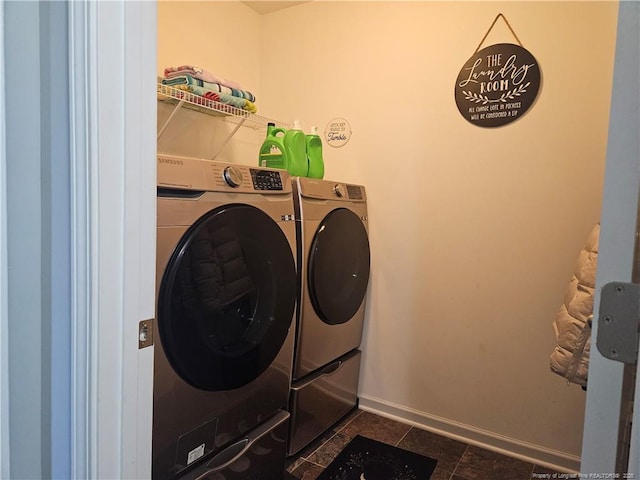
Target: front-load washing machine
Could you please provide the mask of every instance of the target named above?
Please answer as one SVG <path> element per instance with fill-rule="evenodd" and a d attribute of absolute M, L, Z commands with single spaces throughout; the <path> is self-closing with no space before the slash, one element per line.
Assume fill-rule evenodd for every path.
<path fill-rule="evenodd" d="M 298 288 L 297 329 L 290 405 L 291 421 L 288 454 L 294 455 L 357 405 L 357 392 L 360 358 L 359 348 L 363 329 L 366 293 L 369 279 L 370 263 L 366 194 L 363 186 L 295 176 L 293 186 L 296 217 L 298 249 Z"/>
<path fill-rule="evenodd" d="M 289 392 L 295 329 L 293 319 L 296 299 L 295 226 L 290 177 L 286 171 L 227 164 L 200 159 L 158 155 L 157 228 L 157 334 L 155 344 L 153 400 L 152 478 L 160 480 L 188 477 L 268 479 L 283 471 L 288 421 L 287 403 Z"/>

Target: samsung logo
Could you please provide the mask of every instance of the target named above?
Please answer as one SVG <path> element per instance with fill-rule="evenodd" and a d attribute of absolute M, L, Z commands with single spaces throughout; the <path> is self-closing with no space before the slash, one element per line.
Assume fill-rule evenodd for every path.
<path fill-rule="evenodd" d="M 172 159 L 168 158 L 164 158 L 160 157 L 159 159 L 159 163 L 169 164 L 174 165 L 182 165 L 185 163 L 181 160 Z"/>

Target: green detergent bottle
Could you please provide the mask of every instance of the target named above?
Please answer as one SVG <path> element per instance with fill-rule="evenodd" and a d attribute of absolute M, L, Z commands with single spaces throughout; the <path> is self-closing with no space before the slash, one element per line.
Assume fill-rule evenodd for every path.
<path fill-rule="evenodd" d="M 322 142 L 320 137 L 318 134 L 318 126 L 312 126 L 310 133 L 306 135 L 306 152 L 308 160 L 308 177 L 319 179 L 322 179 L 324 175 L 324 165 L 322 153 Z"/>
<path fill-rule="evenodd" d="M 288 169 L 289 161 L 287 151 L 284 145 L 284 137 L 286 134 L 286 130 L 282 128 L 276 128 L 274 123 L 267 123 L 267 135 L 260 149 L 259 156 L 259 165 L 265 167 L 283 169 Z"/>
<path fill-rule="evenodd" d="M 306 136 L 302 129 L 298 120 L 293 121 L 293 128 L 286 131 L 283 141 L 286 153 L 288 164 L 287 168 L 292 176 L 307 176 L 308 172 L 308 164 L 306 152 Z"/>

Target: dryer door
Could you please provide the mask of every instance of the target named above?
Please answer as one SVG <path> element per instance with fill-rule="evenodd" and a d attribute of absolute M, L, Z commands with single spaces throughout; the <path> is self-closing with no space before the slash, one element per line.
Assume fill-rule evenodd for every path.
<path fill-rule="evenodd" d="M 316 313 L 326 323 L 335 325 L 345 323 L 355 315 L 365 297 L 369 277 L 370 261 L 370 252 L 367 232 L 360 218 L 349 209 L 339 208 L 329 213 L 322 221 L 316 231 L 309 253 L 307 272 L 310 298 Z"/>
<path fill-rule="evenodd" d="M 278 224 L 262 211 L 251 205 L 225 205 L 209 212 L 188 229 L 173 252 L 163 276 L 158 295 L 158 328 L 165 353 L 172 367 L 184 381 L 195 387 L 210 391 L 219 391 L 235 389 L 248 384 L 269 367 L 281 348 L 290 329 L 295 302 L 296 280 L 294 260 L 289 242 Z"/>

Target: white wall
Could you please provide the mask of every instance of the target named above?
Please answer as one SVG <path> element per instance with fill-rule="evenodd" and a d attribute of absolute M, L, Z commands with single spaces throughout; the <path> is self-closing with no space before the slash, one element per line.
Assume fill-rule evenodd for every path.
<path fill-rule="evenodd" d="M 300 118 L 305 128 L 317 124 L 321 131 L 332 117 L 343 117 L 350 121 L 354 133 L 348 145 L 338 149 L 325 146 L 325 178 L 364 184 L 368 191 L 372 266 L 360 390 L 362 405 L 437 429 L 551 463 L 577 468 L 582 432 L 585 393 L 550 372 L 548 359 L 555 343 L 551 324 L 583 241 L 599 216 L 610 100 L 617 6 L 615 2 L 312 2 L 260 17 L 236 2 L 206 4 L 212 19 L 233 13 L 263 29 L 260 37 L 229 38 L 213 24 L 205 33 L 213 45 L 224 41 L 260 64 L 257 72 L 245 74 L 225 49 L 199 48 L 195 37 L 187 42 L 193 63 L 224 68 L 220 73 L 244 81 L 259 81 L 258 109 L 264 114 L 287 121 Z M 537 102 L 520 120 L 500 128 L 486 129 L 471 125 L 458 113 L 453 94 L 455 78 L 499 12 L 505 14 L 524 46 L 538 59 L 543 82 Z M 177 35 L 175 11 L 185 4 L 159 3 L 159 63 L 189 63 L 182 55 L 164 53 L 163 45 L 184 42 L 190 31 Z M 500 20 L 483 45 L 516 41 Z M 234 162 L 253 163 L 254 153 L 246 141 L 246 155 L 227 152 Z"/>
<path fill-rule="evenodd" d="M 218 75 L 238 82 L 244 89 L 252 92 L 257 98 L 258 114 L 262 114 L 260 85 L 261 81 L 260 58 L 261 28 L 261 16 L 239 2 L 233 1 L 218 2 L 160 1 L 158 5 L 158 53 L 157 74 L 161 77 L 166 67 L 189 64 L 202 67 Z M 225 145 L 228 133 L 232 131 L 235 125 L 220 118 L 210 117 L 182 108 L 171 121 L 158 142 L 158 152 L 204 158 L 211 158 L 219 151 L 217 160 L 238 163 L 258 163 L 258 148 L 264 136 L 264 132 L 241 128 L 230 142 Z M 158 103 L 158 125 L 162 127 L 174 108 L 170 104 Z"/>

